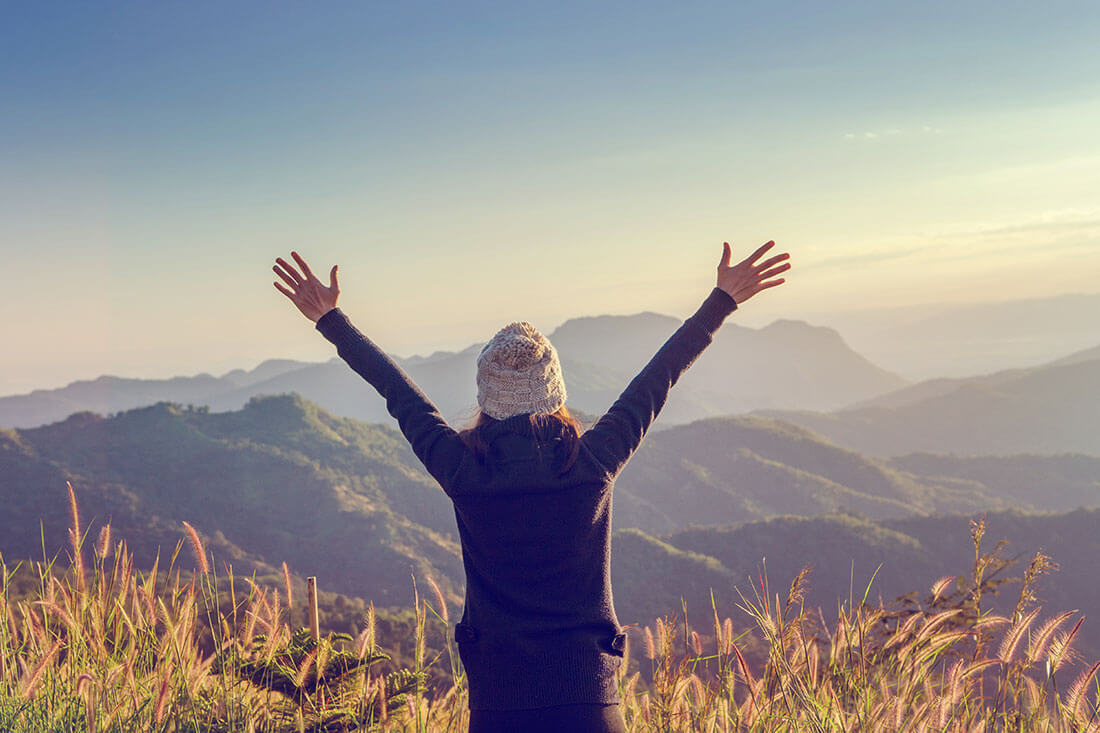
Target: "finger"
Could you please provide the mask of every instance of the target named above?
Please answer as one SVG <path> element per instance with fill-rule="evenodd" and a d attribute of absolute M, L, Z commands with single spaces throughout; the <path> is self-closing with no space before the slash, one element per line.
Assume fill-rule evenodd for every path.
<path fill-rule="evenodd" d="M 791 265 L 788 263 L 784 263 L 784 264 L 766 271 L 758 274 L 757 277 L 762 281 L 775 276 L 790 269 Z"/>
<path fill-rule="evenodd" d="M 722 268 L 727 268 L 730 266 L 731 256 L 731 248 L 728 242 L 723 242 L 723 252 L 719 267 Z"/>
<path fill-rule="evenodd" d="M 774 246 L 775 242 L 773 241 L 769 241 L 756 250 L 750 257 L 744 260 L 742 264 L 747 264 L 752 265 L 769 250 Z"/>
<path fill-rule="evenodd" d="M 296 286 L 301 284 L 304 279 L 298 273 L 296 269 L 281 258 L 277 258 L 276 262 L 286 271 L 292 282 L 292 284 Z"/>
<path fill-rule="evenodd" d="M 297 253 L 292 251 L 292 256 L 301 268 L 306 279 L 310 279 L 315 278 L 307 263 Z"/>
<path fill-rule="evenodd" d="M 277 266 L 272 269 L 280 278 L 295 290 L 296 290 L 300 287 L 300 283 L 292 278 L 292 277 Z"/>
<path fill-rule="evenodd" d="M 289 290 L 278 282 L 274 282 L 273 285 L 281 292 L 285 295 L 292 300 L 294 300 L 294 293 Z"/>
<path fill-rule="evenodd" d="M 330 274 L 330 289 L 337 292 L 339 291 L 339 288 L 337 274 L 338 266 L 334 265 L 331 269 Z"/>
<path fill-rule="evenodd" d="M 767 269 L 784 260 L 789 259 L 789 253 L 784 253 L 772 257 L 755 267 L 759 272 Z"/>
<path fill-rule="evenodd" d="M 785 281 L 784 277 L 778 279 L 765 282 L 759 284 L 755 290 L 755 292 L 770 288 L 783 284 Z"/>

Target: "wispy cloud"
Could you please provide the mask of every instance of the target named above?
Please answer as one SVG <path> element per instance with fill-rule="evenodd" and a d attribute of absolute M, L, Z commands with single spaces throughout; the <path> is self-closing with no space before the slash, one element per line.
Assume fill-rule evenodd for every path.
<path fill-rule="evenodd" d="M 1084 233 L 1100 234 L 1100 207 L 1080 207 L 1049 210 L 1007 221 L 985 222 L 978 222 L 937 233 L 937 237 L 946 238 L 971 237 L 979 238 L 1012 236 L 1017 235 Z"/>
<path fill-rule="evenodd" d="M 798 268 L 802 271 L 828 270 L 856 266 L 864 266 L 909 258 L 923 254 L 930 248 L 927 243 L 913 245 L 902 245 L 890 247 L 882 247 L 875 249 L 865 248 L 860 251 L 832 256 L 827 256 L 816 261 L 812 261 L 804 265 L 800 264 Z"/>
<path fill-rule="evenodd" d="M 880 129 L 865 130 L 861 132 L 847 132 L 842 135 L 843 139 L 848 140 L 873 140 L 903 136 L 930 135 L 942 134 L 944 130 L 938 127 L 928 125 L 924 125 L 919 127 L 906 129 L 895 127 Z"/>
<path fill-rule="evenodd" d="M 970 222 L 937 231 L 928 231 L 877 242 L 861 242 L 832 254 L 824 254 L 798 266 L 801 272 L 826 271 L 881 266 L 907 260 L 907 266 L 918 268 L 940 264 L 973 260 L 991 262 L 991 256 L 1002 260 L 1007 255 L 1024 259 L 1050 257 L 1062 253 L 1096 253 L 1100 244 L 1100 207 L 1051 210 L 1016 219 L 982 222 Z"/>

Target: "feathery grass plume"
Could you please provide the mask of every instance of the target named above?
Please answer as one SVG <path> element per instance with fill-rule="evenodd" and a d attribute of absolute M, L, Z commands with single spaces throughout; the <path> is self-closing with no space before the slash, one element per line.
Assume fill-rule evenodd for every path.
<path fill-rule="evenodd" d="M 368 603 L 368 608 L 366 616 L 366 622 L 364 630 L 366 634 L 364 641 L 368 649 L 374 649 L 376 645 L 376 615 L 373 601 Z"/>
<path fill-rule="evenodd" d="M 1051 643 L 1048 651 L 1046 663 L 1048 677 L 1052 676 L 1067 662 L 1073 661 L 1076 656 L 1072 647 L 1072 643 L 1084 621 L 1084 617 L 1081 617 L 1070 631 L 1064 634 L 1058 634 Z"/>
<path fill-rule="evenodd" d="M 647 724 L 651 722 L 651 702 L 649 693 L 647 692 L 642 694 L 640 705 L 642 717 Z"/>
<path fill-rule="evenodd" d="M 310 670 L 316 661 L 321 646 L 316 646 L 305 657 L 299 666 L 294 679 L 295 686 L 300 689 L 304 688 Z M 318 668 L 318 678 L 320 675 L 320 668 Z"/>
<path fill-rule="evenodd" d="M 1040 609 L 1036 608 L 1018 620 L 1018 621 L 1006 635 L 1004 638 L 997 654 L 998 658 L 1006 663 L 1010 663 L 1025 633 L 1038 614 Z"/>
<path fill-rule="evenodd" d="M 1088 688 L 1093 678 L 1100 669 L 1100 661 L 1098 661 L 1080 675 L 1070 687 L 1066 700 L 1066 706 L 1073 722 L 1078 723 L 1082 717 L 1081 707 L 1084 702 Z"/>
<path fill-rule="evenodd" d="M 784 609 L 785 612 L 792 607 L 800 606 L 803 602 L 808 584 L 808 577 L 812 567 L 808 565 L 802 568 L 792 581 L 789 588 L 788 595 Z"/>
<path fill-rule="evenodd" d="M 927 619 L 925 623 L 917 634 L 915 640 L 917 642 L 921 642 L 930 638 L 933 632 L 943 625 L 953 617 L 958 615 L 963 611 L 960 609 L 953 609 L 930 615 Z"/>
<path fill-rule="evenodd" d="M 956 582 L 959 576 L 950 575 L 952 576 L 945 576 L 937 580 L 931 587 L 932 599 L 932 603 L 935 604 L 950 585 Z"/>
<path fill-rule="evenodd" d="M 702 657 L 703 653 L 702 641 L 698 632 L 693 630 L 691 633 L 691 647 L 697 657 Z"/>
<path fill-rule="evenodd" d="M 692 673 L 688 679 L 694 700 L 695 704 L 698 706 L 705 704 L 707 697 L 706 687 L 700 677 L 696 674 Z"/>
<path fill-rule="evenodd" d="M 809 678 L 811 686 L 818 686 L 820 658 L 817 639 L 811 639 L 805 646 L 804 651 L 804 655 L 806 662 L 806 668 Z"/>
<path fill-rule="evenodd" d="M 1028 605 L 1036 601 L 1034 586 L 1039 577 L 1048 573 L 1057 568 L 1052 559 L 1041 551 L 1037 551 L 1029 563 L 1023 578 L 1017 604 L 1012 617 L 1014 622 L 1019 621 Z"/>
<path fill-rule="evenodd" d="M 101 527 L 95 549 L 96 554 L 101 560 L 105 560 L 110 556 L 111 550 L 111 528 L 109 523 Z"/>
<path fill-rule="evenodd" d="M 386 723 L 388 716 L 388 703 L 386 690 L 385 677 L 378 678 L 378 691 L 377 695 L 379 712 L 378 719 L 380 723 Z"/>
<path fill-rule="evenodd" d="M 50 648 L 30 670 L 25 674 L 22 686 L 22 696 L 30 701 L 34 699 L 36 690 L 44 675 L 47 669 L 62 646 L 63 639 L 57 639 Z"/>
<path fill-rule="evenodd" d="M 644 657 L 652 661 L 656 656 L 656 652 L 654 638 L 651 628 L 647 625 L 644 629 Z"/>
<path fill-rule="evenodd" d="M 445 623 L 449 622 L 449 616 L 447 604 L 443 594 L 440 588 L 432 576 L 427 576 L 427 580 L 434 594 L 439 607 L 439 615 Z"/>
<path fill-rule="evenodd" d="M 1079 611 L 1074 610 L 1061 613 L 1047 620 L 1034 635 L 1030 636 L 1025 658 L 1025 665 L 1030 665 L 1041 657 L 1045 652 L 1050 642 L 1053 638 L 1058 628 Z"/>
<path fill-rule="evenodd" d="M 66 481 L 69 499 L 70 519 L 69 537 L 72 548 L 73 571 L 77 579 L 78 587 L 83 591 L 85 584 L 85 577 L 82 553 L 82 542 L 83 538 L 80 523 L 80 518 L 78 506 L 74 490 L 71 483 Z"/>
<path fill-rule="evenodd" d="M 81 532 L 79 510 L 74 490 L 70 482 L 66 482 L 69 500 L 70 520 L 70 526 L 74 533 L 79 539 Z"/>
<path fill-rule="evenodd" d="M 732 648 L 744 681 L 749 688 L 751 693 L 754 681 L 745 658 L 736 643 L 732 643 Z"/>
<path fill-rule="evenodd" d="M 75 686 L 75 691 L 77 696 L 83 699 L 85 709 L 87 730 L 92 733 L 96 730 L 96 710 L 95 697 L 92 693 L 91 685 L 94 681 L 94 677 L 89 673 L 85 672 L 78 677 Z"/>
<path fill-rule="evenodd" d="M 1027 697 L 1029 707 L 1034 710 L 1038 709 L 1043 705 L 1046 698 L 1045 690 L 1041 690 L 1037 682 L 1029 676 L 1023 676 L 1023 680 Z"/>
<path fill-rule="evenodd" d="M 288 611 L 288 624 L 293 625 L 293 591 L 289 569 L 285 560 L 282 564 L 282 571 L 286 594 Z"/>
<path fill-rule="evenodd" d="M 171 671 L 170 669 L 165 671 L 154 708 L 154 720 L 158 726 L 163 723 L 165 717 Z"/>
<path fill-rule="evenodd" d="M 81 634 L 82 630 L 80 626 L 67 609 L 61 606 L 54 601 L 46 600 L 35 601 L 33 605 L 38 605 L 42 607 L 44 611 L 51 612 L 58 617 L 64 625 L 71 636 L 78 638 Z"/>
<path fill-rule="evenodd" d="M 986 529 L 986 521 L 984 516 L 979 519 L 971 519 L 969 525 L 969 529 L 972 542 L 975 547 L 975 562 L 977 562 L 980 556 L 978 549 L 984 536 Z"/>
<path fill-rule="evenodd" d="M 272 590 L 272 601 L 269 612 L 269 616 L 271 628 L 278 629 L 281 627 L 281 618 L 282 610 L 278 590 Z M 274 630 L 271 636 L 275 636 Z"/>
<path fill-rule="evenodd" d="M 664 622 L 661 618 L 657 617 L 655 620 L 657 630 L 656 639 L 656 645 L 658 649 L 663 650 L 667 644 L 668 631 Z"/>
<path fill-rule="evenodd" d="M 964 679 L 982 673 L 991 667 L 1001 665 L 1002 661 L 1000 659 L 992 658 L 990 659 L 985 659 L 970 663 L 960 674 L 960 679 Z"/>
<path fill-rule="evenodd" d="M 368 643 L 368 631 L 365 627 L 357 636 L 354 643 L 354 647 L 358 659 L 362 660 L 372 651 Z"/>
<path fill-rule="evenodd" d="M 210 570 L 204 547 L 196 531 L 190 523 L 183 521 L 182 523 L 186 531 L 200 571 L 204 575 L 209 574 Z"/>
<path fill-rule="evenodd" d="M 85 719 L 87 730 L 93 732 L 97 730 L 97 709 L 93 700 L 89 698 L 84 701 L 85 705 Z"/>
<path fill-rule="evenodd" d="M 984 631 L 992 628 L 1011 624 L 1011 619 L 999 615 L 989 614 L 972 623 L 972 628 L 976 630 Z"/>

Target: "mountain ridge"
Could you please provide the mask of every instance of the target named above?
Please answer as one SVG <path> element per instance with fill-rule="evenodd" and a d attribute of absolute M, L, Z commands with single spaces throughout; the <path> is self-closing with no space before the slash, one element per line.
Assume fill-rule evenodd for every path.
<path fill-rule="evenodd" d="M 793 407 L 832 408 L 902 386 L 905 380 L 882 370 L 849 348 L 836 331 L 791 321 L 757 330 L 729 323 L 720 329 L 711 345 L 672 393 L 663 413 L 664 424 L 689 422 L 701 417 L 746 411 L 754 407 Z M 338 359 L 312 363 L 273 358 L 248 371 L 234 369 L 217 378 L 209 374 L 154 380 L 142 380 L 109 376 L 75 382 L 61 388 L 0 397 L 0 427 L 33 427 L 58 421 L 75 412 L 90 411 L 107 414 L 164 401 L 203 406 L 220 411 L 240 409 L 253 396 L 296 392 L 340 415 L 376 422 L 388 420 L 384 403 L 372 389 Z M 589 414 L 602 414 L 681 322 L 652 312 L 627 316 L 595 316 L 568 320 L 551 334 L 560 354 L 572 407 Z M 476 409 L 476 357 L 480 343 L 457 352 L 438 352 L 396 360 L 451 421 L 465 423 Z"/>
<path fill-rule="evenodd" d="M 937 453 L 992 454 L 1080 452 L 1100 456 L 1100 402 L 1083 397 L 1100 392 L 1100 359 L 1094 360 L 1059 360 L 1034 368 L 1002 371 L 991 375 L 955 381 L 943 380 L 919 384 L 854 406 L 829 412 L 809 411 L 762 410 L 757 413 L 801 425 L 838 444 L 869 455 L 888 456 L 917 451 Z"/>

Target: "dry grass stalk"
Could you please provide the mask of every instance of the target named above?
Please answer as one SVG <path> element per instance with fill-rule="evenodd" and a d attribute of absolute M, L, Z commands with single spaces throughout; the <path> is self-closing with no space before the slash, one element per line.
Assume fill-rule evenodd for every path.
<path fill-rule="evenodd" d="M 197 532 L 190 523 L 184 521 L 182 523 L 186 531 L 200 572 L 204 575 L 208 574 L 210 570 L 208 561 L 204 547 L 199 537 Z"/>

